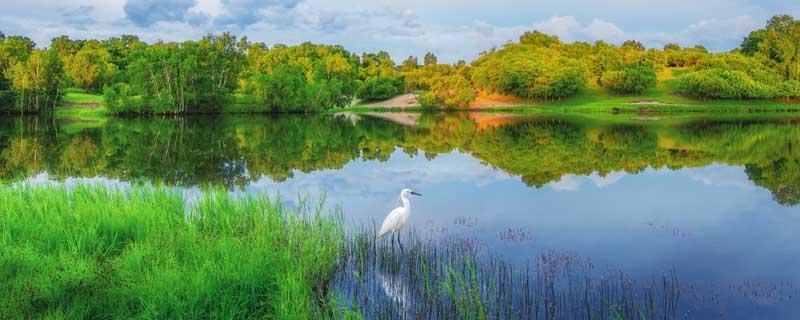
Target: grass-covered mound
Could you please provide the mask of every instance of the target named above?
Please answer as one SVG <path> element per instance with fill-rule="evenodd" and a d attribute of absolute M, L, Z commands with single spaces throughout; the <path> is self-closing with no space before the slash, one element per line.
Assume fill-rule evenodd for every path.
<path fill-rule="evenodd" d="M 108 318 L 215 319 L 247 318 L 312 319 L 316 310 L 315 294 L 329 278 L 343 244 L 343 230 L 339 218 L 319 215 L 309 216 L 307 208 L 289 211 L 273 200 L 257 196 L 236 197 L 224 192 L 207 192 L 197 201 L 187 205 L 180 194 L 160 187 L 135 186 L 126 191 L 94 186 L 78 186 L 71 190 L 61 186 L 18 186 L 0 186 L 0 291 L 0 318 L 34 319 L 39 318 L 102 319 Z"/>

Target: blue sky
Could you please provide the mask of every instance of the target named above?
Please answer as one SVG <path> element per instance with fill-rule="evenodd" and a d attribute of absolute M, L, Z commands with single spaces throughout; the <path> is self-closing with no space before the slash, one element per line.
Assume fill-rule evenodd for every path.
<path fill-rule="evenodd" d="M 16 0 L 0 0 L 0 30 L 8 34 L 25 34 L 41 45 L 47 45 L 50 38 L 63 34 L 76 38 L 105 37 L 126 33 L 139 34 L 145 41 L 196 39 L 207 33 L 227 31 L 269 44 L 281 43 L 294 44 L 305 41 L 343 45 L 354 52 L 386 50 L 398 61 L 409 55 L 421 56 L 427 51 L 435 52 L 443 62 L 473 59 L 479 52 L 515 39 L 526 30 L 537 29 L 560 36 L 564 40 L 604 40 L 617 43 L 627 39 L 636 39 L 650 46 L 661 46 L 667 42 L 676 42 L 686 45 L 700 43 L 713 50 L 727 50 L 737 46 L 749 31 L 763 26 L 766 20 L 775 14 L 784 13 L 800 17 L 800 2 L 772 0 L 762 1 L 738 0 L 727 1 L 667 0 L 638 1 L 630 0 L 597 1 L 575 0 L 541 1 L 503 0 L 490 1 L 464 0 L 457 1 L 425 0 L 392 1 L 388 0 L 261 0 Z"/>

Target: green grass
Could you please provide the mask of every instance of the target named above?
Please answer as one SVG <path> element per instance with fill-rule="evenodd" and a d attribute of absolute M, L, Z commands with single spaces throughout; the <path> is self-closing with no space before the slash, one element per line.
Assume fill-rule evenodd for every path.
<path fill-rule="evenodd" d="M 293 211 L 283 208 L 279 201 L 259 196 L 235 197 L 221 191 L 208 191 L 193 205 L 185 204 L 180 194 L 161 187 L 135 186 L 125 191 L 96 186 L 77 186 L 71 191 L 62 186 L 2 185 L 0 189 L 0 270 L 0 316 L 13 319 L 54 318 L 86 319 L 127 318 L 154 319 L 226 319 L 241 318 L 310 319 L 319 316 L 315 294 L 330 275 L 343 246 L 344 236 L 340 216 L 321 215 L 318 210 L 305 205 Z"/>
<path fill-rule="evenodd" d="M 62 103 L 73 104 L 95 104 L 99 105 L 105 102 L 102 94 L 96 93 L 84 93 L 81 89 L 69 88 L 65 89 L 65 93 L 62 99 Z"/>
<path fill-rule="evenodd" d="M 77 131 L 89 128 L 94 128 L 102 126 L 108 119 L 110 115 L 109 111 L 105 106 L 104 99 L 101 94 L 89 93 L 85 93 L 81 90 L 76 88 L 67 88 L 59 106 L 54 109 L 54 114 L 55 118 L 64 121 L 64 129 L 70 131 Z"/>

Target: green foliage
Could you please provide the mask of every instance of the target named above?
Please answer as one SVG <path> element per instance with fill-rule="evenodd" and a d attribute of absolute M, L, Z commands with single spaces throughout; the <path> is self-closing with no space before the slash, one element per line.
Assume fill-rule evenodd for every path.
<path fill-rule="evenodd" d="M 432 79 L 431 91 L 430 92 L 435 97 L 435 101 L 447 108 L 463 108 L 468 107 L 470 102 L 474 100 L 476 96 L 470 81 L 460 74 L 452 74 L 445 76 L 440 76 Z"/>
<path fill-rule="evenodd" d="M 776 97 L 776 92 L 768 85 L 755 81 L 746 72 L 720 69 L 715 68 L 689 73 L 684 75 L 679 78 L 679 91 L 684 94 L 699 97 L 705 99 L 711 98 L 720 99 L 766 99 Z"/>
<path fill-rule="evenodd" d="M 800 91 L 797 87 L 797 81 L 786 80 L 770 66 L 769 62 L 762 56 L 747 56 L 737 53 L 726 53 L 709 56 L 697 62 L 693 72 L 687 73 L 679 78 L 679 92 L 691 96 L 700 97 L 706 99 L 710 98 L 721 99 L 758 99 L 791 98 L 800 96 Z"/>
<path fill-rule="evenodd" d="M 774 64 L 773 68 L 786 80 L 800 80 L 800 20 L 796 20 L 792 17 L 787 15 L 778 15 L 769 20 L 764 31 L 754 31 L 745 41 L 743 49 L 748 53 L 752 53 L 754 45 L 758 48 L 755 54 L 762 56 L 770 60 Z"/>
<path fill-rule="evenodd" d="M 404 91 L 404 80 L 400 78 L 378 77 L 380 76 L 370 78 L 363 82 L 356 93 L 356 97 L 364 101 L 377 101 L 386 100 L 398 95 Z"/>
<path fill-rule="evenodd" d="M 625 40 L 621 46 L 621 49 L 625 49 L 639 51 L 645 51 L 646 47 L 640 42 L 635 40 Z"/>
<path fill-rule="evenodd" d="M 237 71 L 228 69 L 227 63 L 221 62 L 217 57 L 226 53 L 229 48 L 217 45 L 215 38 L 198 42 L 188 41 L 181 43 L 159 43 L 130 52 L 130 63 L 125 73 L 132 91 L 140 95 L 141 105 L 139 112 L 148 113 L 181 113 L 214 112 L 219 110 L 226 100 L 231 87 L 230 82 L 238 77 Z M 107 97 L 108 101 L 115 100 Z"/>
<path fill-rule="evenodd" d="M 264 111 L 287 112 L 293 112 L 302 111 L 315 106 L 308 105 L 309 101 L 308 96 L 308 84 L 303 69 L 299 66 L 294 66 L 283 64 L 274 67 L 271 73 L 267 74 L 255 74 L 251 80 L 253 87 L 251 92 L 259 99 L 259 104 L 265 108 Z"/>
<path fill-rule="evenodd" d="M 424 59 L 424 65 L 434 65 L 438 64 L 438 60 L 436 56 L 432 53 L 429 52 L 425 54 Z"/>
<path fill-rule="evenodd" d="M 264 111 L 284 112 L 289 111 L 319 111 L 335 107 L 341 107 L 349 104 L 358 88 L 358 58 L 339 46 L 315 45 L 308 42 L 294 47 L 278 46 L 269 50 L 256 47 L 253 54 L 248 55 L 249 66 L 248 77 L 242 81 L 241 89 L 245 93 L 257 95 Z M 382 74 L 386 69 L 379 65 L 370 65 L 361 71 L 370 74 Z M 269 90 L 277 90 L 289 96 L 283 97 L 276 93 L 270 93 Z M 280 78 L 290 82 L 286 84 L 275 83 Z"/>
<path fill-rule="evenodd" d="M 655 86 L 657 80 L 655 71 L 652 65 L 646 61 L 640 61 L 625 65 L 619 70 L 605 72 L 600 81 L 603 86 L 616 93 L 629 94 L 643 94 L 649 88 Z"/>
<path fill-rule="evenodd" d="M 673 67 L 689 67 L 693 66 L 708 56 L 708 52 L 697 48 L 682 48 L 676 44 L 669 44 L 665 46 L 663 53 L 666 57 L 666 66 Z"/>
<path fill-rule="evenodd" d="M 66 72 L 72 82 L 84 90 L 84 92 L 97 91 L 110 82 L 117 71 L 117 66 L 111 63 L 111 55 L 97 41 L 93 41 L 86 44 L 72 56 L 68 56 L 65 60 L 65 66 Z"/>
<path fill-rule="evenodd" d="M 179 194 L 161 187 L 135 186 L 127 190 L 79 185 L 69 189 L 63 186 L 19 186 L 0 186 L 0 227 L 4 236 L 0 238 L 0 275 L 5 293 L 0 298 L 0 313 L 9 318 L 167 318 L 222 319 L 245 318 L 309 319 L 318 317 L 314 300 L 314 286 L 329 279 L 343 246 L 342 224 L 337 216 L 325 216 L 302 205 L 296 212 L 281 208 L 280 202 L 260 196 L 234 197 L 225 192 L 209 191 L 192 203 L 184 202 Z"/>
<path fill-rule="evenodd" d="M 472 80 L 476 87 L 489 92 L 495 92 L 533 99 L 560 99 L 572 95 L 585 86 L 586 78 L 582 65 L 575 59 L 564 56 L 558 50 L 522 44 L 510 44 L 500 50 L 482 55 L 474 64 L 472 75 Z"/>
<path fill-rule="evenodd" d="M 428 91 L 419 95 L 418 98 L 421 107 L 425 109 L 434 109 L 439 106 L 440 102 L 437 100 L 439 100 L 433 92 Z"/>
<path fill-rule="evenodd" d="M 136 94 L 127 83 L 117 83 L 113 85 L 105 87 L 103 92 L 103 96 L 106 106 L 110 112 L 115 114 L 136 113 L 143 113 L 145 112 L 141 97 L 136 95 Z"/>
<path fill-rule="evenodd" d="M 759 29 L 751 32 L 744 38 L 743 42 L 740 47 L 741 53 L 750 56 L 757 54 L 761 43 L 767 35 L 767 29 Z"/>
<path fill-rule="evenodd" d="M 62 62 L 54 50 L 34 50 L 26 61 L 17 61 L 13 66 L 9 73 L 13 89 L 16 95 L 16 110 L 24 112 L 30 111 L 37 112 L 53 108 L 58 101 L 61 95 L 60 88 L 64 75 Z"/>
<path fill-rule="evenodd" d="M 561 45 L 561 42 L 557 36 L 553 35 L 548 35 L 537 30 L 525 32 L 521 37 L 520 35 L 519 43 L 525 45 L 529 45 L 537 47 L 553 48 Z"/>

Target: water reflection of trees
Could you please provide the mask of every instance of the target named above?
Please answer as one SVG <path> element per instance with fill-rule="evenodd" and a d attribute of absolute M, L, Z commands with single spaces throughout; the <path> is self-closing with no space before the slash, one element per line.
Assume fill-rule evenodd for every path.
<path fill-rule="evenodd" d="M 747 174 L 754 183 L 772 191 L 777 202 L 789 205 L 800 204 L 800 126 L 786 121 L 694 121 L 674 125 L 586 123 L 553 118 L 461 115 L 424 115 L 416 127 L 403 126 L 383 120 L 364 118 L 357 120 L 316 116 L 189 118 L 165 119 L 116 119 L 96 128 L 64 131 L 58 124 L 38 118 L 14 118 L 0 121 L 0 175 L 6 179 L 14 179 L 44 171 L 56 176 L 89 176 L 100 175 L 125 179 L 149 179 L 174 184 L 205 184 L 242 185 L 263 175 L 279 180 L 289 179 L 295 171 L 307 172 L 340 168 L 354 159 L 385 161 L 398 148 L 411 155 L 423 154 L 428 159 L 456 150 L 470 154 L 484 163 L 519 177 L 528 185 L 537 187 L 558 180 L 566 174 L 585 175 L 596 173 L 604 175 L 617 171 L 636 173 L 650 167 L 682 168 L 707 165 L 715 162 L 745 166 Z"/>

